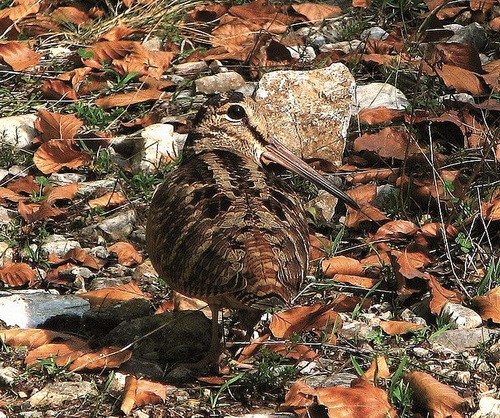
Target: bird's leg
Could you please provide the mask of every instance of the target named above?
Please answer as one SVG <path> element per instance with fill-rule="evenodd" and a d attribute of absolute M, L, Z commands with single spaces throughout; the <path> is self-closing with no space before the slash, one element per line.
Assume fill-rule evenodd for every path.
<path fill-rule="evenodd" d="M 239 321 L 241 326 L 245 332 L 245 340 L 248 341 L 250 340 L 253 334 L 255 327 L 263 315 L 263 311 L 254 309 L 239 309 L 238 312 Z"/>

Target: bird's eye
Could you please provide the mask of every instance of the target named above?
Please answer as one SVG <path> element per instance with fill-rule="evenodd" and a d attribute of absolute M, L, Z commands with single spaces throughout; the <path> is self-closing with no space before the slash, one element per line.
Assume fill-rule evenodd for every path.
<path fill-rule="evenodd" d="M 243 119 L 246 115 L 246 111 L 245 110 L 242 106 L 238 105 L 231 105 L 227 110 L 227 118 L 232 121 L 239 121 Z"/>

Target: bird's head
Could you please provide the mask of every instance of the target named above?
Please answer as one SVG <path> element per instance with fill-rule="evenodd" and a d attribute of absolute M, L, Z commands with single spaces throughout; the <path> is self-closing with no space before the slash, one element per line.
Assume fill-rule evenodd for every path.
<path fill-rule="evenodd" d="M 234 92 L 235 93 L 217 95 L 211 98 L 199 111 L 193 122 L 194 127 L 186 142 L 184 153 L 185 157 L 195 154 L 216 150 L 223 150 L 235 153 L 254 160 L 259 166 L 264 167 L 271 163 L 275 163 L 303 177 L 342 200 L 347 204 L 355 208 L 359 207 L 355 201 L 335 186 L 318 172 L 293 153 L 275 138 L 270 138 L 267 132 L 266 124 L 271 122 L 266 119 L 253 99 L 243 96 L 243 94 Z"/>

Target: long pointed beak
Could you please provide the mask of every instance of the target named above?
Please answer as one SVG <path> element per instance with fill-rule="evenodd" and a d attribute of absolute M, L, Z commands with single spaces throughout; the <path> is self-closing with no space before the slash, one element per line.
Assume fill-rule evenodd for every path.
<path fill-rule="evenodd" d="M 319 187 L 327 191 L 350 206 L 355 209 L 360 209 L 359 205 L 349 196 L 331 183 L 318 172 L 301 159 L 295 155 L 282 144 L 275 140 L 266 146 L 266 151 L 261 154 L 261 159 L 276 163 L 314 183 Z"/>

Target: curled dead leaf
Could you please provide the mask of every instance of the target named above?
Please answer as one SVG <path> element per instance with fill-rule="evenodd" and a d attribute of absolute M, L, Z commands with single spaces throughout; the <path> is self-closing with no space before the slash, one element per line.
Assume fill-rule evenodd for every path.
<path fill-rule="evenodd" d="M 56 340 L 59 341 L 64 341 L 71 340 L 78 337 L 71 336 L 71 335 L 55 331 L 39 329 L 27 329 L 14 328 L 6 330 L 0 330 L 0 338 L 8 344 L 14 347 L 18 347 L 25 346 L 32 349 L 48 344 Z"/>
<path fill-rule="evenodd" d="M 0 58 L 15 71 L 21 71 L 34 66 L 40 62 L 41 55 L 32 50 L 24 43 L 16 41 L 8 41 L 5 43 L 0 43 Z"/>
<path fill-rule="evenodd" d="M 123 193 L 119 192 L 109 192 L 97 198 L 89 200 L 87 203 L 92 208 L 102 207 L 106 208 L 120 205 L 127 202 L 127 198 Z"/>
<path fill-rule="evenodd" d="M 368 151 L 373 152 L 382 158 L 392 158 L 400 160 L 404 160 L 408 156 L 415 155 L 420 152 L 417 146 L 413 143 L 409 134 L 405 131 L 391 127 L 383 128 L 380 132 L 373 134 L 364 134 L 356 139 L 354 142 L 354 150 L 358 152 L 363 151 Z"/>
<path fill-rule="evenodd" d="M 405 321 L 383 321 L 379 323 L 383 331 L 390 335 L 399 335 L 409 333 L 409 332 L 421 330 L 425 328 L 423 325 L 409 322 Z"/>
<path fill-rule="evenodd" d="M 26 284 L 33 284 L 36 276 L 36 272 L 29 265 L 25 263 L 10 263 L 0 268 L 0 281 L 8 285 L 13 287 L 22 286 Z"/>
<path fill-rule="evenodd" d="M 86 152 L 78 150 L 74 141 L 72 140 L 60 140 L 54 139 L 42 144 L 35 153 L 33 157 L 33 161 L 39 170 L 46 174 L 58 172 L 64 167 L 71 168 L 76 168 L 87 165 L 91 162 L 91 156 Z"/>
<path fill-rule="evenodd" d="M 461 411 L 464 406 L 466 401 L 451 387 L 441 383 L 427 373 L 421 372 L 413 372 L 406 375 L 404 379 L 410 386 L 413 389 L 415 401 L 421 405 L 433 418 L 442 418 L 446 417 L 455 418 L 459 418 L 463 417 Z"/>
<path fill-rule="evenodd" d="M 115 304 L 121 302 L 133 299 L 143 299 L 147 297 L 138 286 L 133 282 L 109 288 L 101 289 L 79 294 L 79 296 L 88 300 L 93 307 L 107 307 Z"/>
<path fill-rule="evenodd" d="M 94 102 L 98 105 L 106 109 L 108 108 L 121 106 L 124 107 L 133 104 L 150 101 L 158 100 L 167 93 L 154 89 L 148 89 L 144 90 L 139 90 L 132 92 L 113 95 L 98 99 Z"/>
<path fill-rule="evenodd" d="M 136 250 L 132 244 L 125 242 L 119 242 L 109 247 L 108 246 L 108 251 L 116 253 L 118 256 L 118 262 L 125 266 L 133 266 L 139 264 L 143 262 L 143 258 L 141 254 Z"/>
<path fill-rule="evenodd" d="M 379 356 L 373 360 L 369 368 L 363 375 L 364 378 L 374 383 L 378 378 L 389 379 L 393 376 L 392 375 L 389 370 L 386 360 L 384 356 Z"/>
<path fill-rule="evenodd" d="M 336 274 L 355 275 L 359 275 L 363 274 L 364 270 L 363 265 L 359 261 L 355 259 L 350 257 L 340 256 L 336 256 L 323 260 L 322 265 L 322 269 L 325 275 L 330 277 Z"/>
<path fill-rule="evenodd" d="M 473 298 L 473 304 L 477 307 L 482 318 L 484 321 L 490 320 L 495 323 L 500 324 L 500 287 L 496 287 L 491 290 L 483 296 L 477 296 Z"/>
<path fill-rule="evenodd" d="M 414 235 L 418 230 L 418 226 L 411 221 L 401 220 L 394 220 L 387 223 L 380 227 L 377 231 L 371 238 L 373 240 L 389 239 L 410 237 Z"/>
<path fill-rule="evenodd" d="M 42 143 L 55 139 L 74 139 L 76 135 L 83 125 L 83 121 L 73 115 L 57 114 L 59 113 L 50 112 L 44 109 L 38 109 L 38 118 L 35 123 L 35 127 L 41 134 Z"/>
<path fill-rule="evenodd" d="M 166 385 L 162 383 L 150 381 L 145 379 L 139 379 L 133 376 L 127 376 L 125 383 L 124 393 L 120 409 L 125 415 L 129 415 L 132 409 L 136 407 L 148 404 L 156 404 L 166 401 L 167 393 L 176 389 L 174 386 Z"/>

